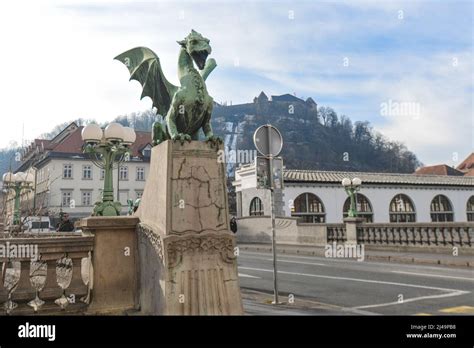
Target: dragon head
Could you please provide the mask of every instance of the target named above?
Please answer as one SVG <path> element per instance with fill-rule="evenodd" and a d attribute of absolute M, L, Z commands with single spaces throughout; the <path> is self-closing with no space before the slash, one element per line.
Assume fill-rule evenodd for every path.
<path fill-rule="evenodd" d="M 187 52 L 196 64 L 198 66 L 199 70 L 203 70 L 205 66 L 206 60 L 209 54 L 211 54 L 211 47 L 209 44 L 210 41 L 199 33 L 194 30 L 192 30 L 190 34 L 183 40 L 177 42 L 187 51 Z"/>

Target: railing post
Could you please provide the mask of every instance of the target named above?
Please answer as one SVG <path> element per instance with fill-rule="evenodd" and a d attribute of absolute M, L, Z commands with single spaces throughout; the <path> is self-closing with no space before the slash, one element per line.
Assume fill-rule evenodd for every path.
<path fill-rule="evenodd" d="M 92 285 L 91 300 L 88 311 L 93 314 L 121 313 L 138 308 L 137 294 L 138 274 L 137 262 L 138 258 L 136 226 L 140 220 L 136 217 L 128 216 L 106 217 L 99 216 L 82 219 L 80 225 L 83 231 L 94 235 L 94 247 L 92 255 L 93 279 Z"/>
<path fill-rule="evenodd" d="M 344 219 L 344 221 L 346 229 L 346 243 L 351 244 L 356 244 L 358 243 L 358 239 L 357 230 L 358 226 L 363 220 L 362 218 L 352 217 L 348 217 Z"/>

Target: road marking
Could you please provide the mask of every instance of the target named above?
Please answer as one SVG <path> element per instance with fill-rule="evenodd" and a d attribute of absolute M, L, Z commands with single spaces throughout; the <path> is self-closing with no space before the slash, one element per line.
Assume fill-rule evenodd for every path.
<path fill-rule="evenodd" d="M 280 262 L 295 263 L 299 264 L 314 265 L 327 266 L 326 264 L 318 263 L 303 262 L 297 261 L 285 260 L 277 259 L 278 264 Z M 268 261 L 273 261 L 273 259 L 264 259 Z"/>
<path fill-rule="evenodd" d="M 380 281 L 355 278 L 330 276 L 300 273 L 294 272 L 278 271 L 278 273 L 304 276 L 320 278 L 352 281 L 370 283 L 391 285 L 409 287 L 418 288 L 448 292 L 448 293 L 436 295 L 423 296 L 406 299 L 401 303 L 397 301 L 385 303 L 352 307 L 352 309 L 362 309 L 380 307 L 406 303 L 428 299 L 440 298 L 444 298 L 449 297 L 458 296 L 470 293 L 470 291 L 436 287 L 418 285 L 414 284 Z M 265 272 L 273 272 L 273 270 L 264 269 L 247 267 L 239 267 L 239 269 L 244 269 Z"/>
<path fill-rule="evenodd" d="M 261 279 L 261 277 L 254 276 L 246 274 L 240 273 L 238 273 L 239 278 L 240 277 L 249 278 L 254 278 Z"/>
<path fill-rule="evenodd" d="M 434 290 L 445 291 L 459 291 L 469 293 L 469 291 L 465 291 L 454 289 L 427 286 L 412 284 L 393 282 L 382 281 L 366 279 L 354 278 L 345 277 L 329 276 L 325 275 L 311 274 L 292 272 L 282 271 L 278 271 L 278 273 L 287 274 L 306 276 L 320 278 L 332 279 L 341 280 L 347 280 L 361 282 L 392 285 L 410 287 L 428 289 Z M 273 270 L 248 267 L 243 267 L 239 266 L 239 269 L 244 269 L 257 271 L 268 272 L 273 272 Z"/>
<path fill-rule="evenodd" d="M 417 313 L 413 315 L 420 316 L 431 316 L 434 314 L 424 313 Z"/>
<path fill-rule="evenodd" d="M 474 314 L 474 307 L 470 306 L 459 306 L 457 307 L 446 308 L 438 311 L 445 313 L 466 314 Z"/>
<path fill-rule="evenodd" d="M 436 295 L 423 296 L 411 298 L 409 299 L 404 299 L 402 303 L 397 301 L 385 303 L 370 305 L 352 307 L 352 308 L 357 309 L 363 309 L 381 307 L 389 306 L 394 305 L 398 305 L 407 303 L 417 301 L 428 299 L 433 299 L 450 297 L 463 295 L 469 293 L 469 291 L 455 290 L 444 294 Z M 440 291 L 444 291 L 446 290 L 442 290 Z"/>
<path fill-rule="evenodd" d="M 408 272 L 400 271 L 390 271 L 393 273 L 405 274 L 410 275 L 424 276 L 431 277 L 437 277 L 444 278 L 457 279 L 461 280 L 474 281 L 474 277 L 472 278 L 461 277 L 451 276 L 439 275 L 423 273 Z"/>

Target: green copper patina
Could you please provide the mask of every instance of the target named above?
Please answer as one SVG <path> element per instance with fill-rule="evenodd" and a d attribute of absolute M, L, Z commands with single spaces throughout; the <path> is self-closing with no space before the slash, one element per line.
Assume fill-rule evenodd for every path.
<path fill-rule="evenodd" d="M 213 99 L 208 95 L 205 80 L 217 65 L 214 59 L 206 60 L 211 51 L 209 40 L 193 30 L 184 40 L 177 42 L 181 47 L 178 62 L 178 75 L 181 86 L 175 86 L 166 79 L 163 73 L 158 56 L 151 50 L 145 47 L 136 47 L 121 54 L 114 58 L 127 66 L 131 76 L 129 80 L 136 80 L 140 82 L 143 88 L 141 98 L 147 96 L 151 98 L 158 113 L 164 116 L 166 123 L 154 122 L 153 127 L 153 145 L 156 145 L 168 139 L 183 141 L 199 140 L 199 130 L 202 129 L 207 140 L 216 145 L 223 141 L 214 135 L 211 126 L 211 117 L 213 106 Z M 199 71 L 194 67 L 195 63 Z"/>
<path fill-rule="evenodd" d="M 95 202 L 92 216 L 120 216 L 122 207 L 121 203 L 117 201 L 114 201 L 113 188 L 113 175 L 114 163 L 118 168 L 120 165 L 130 153 L 129 147 L 122 144 L 109 143 L 104 141 L 97 144 L 87 144 L 84 148 L 83 152 L 91 154 L 91 160 L 96 166 L 104 170 L 104 185 L 102 193 L 102 199 L 96 202 Z"/>

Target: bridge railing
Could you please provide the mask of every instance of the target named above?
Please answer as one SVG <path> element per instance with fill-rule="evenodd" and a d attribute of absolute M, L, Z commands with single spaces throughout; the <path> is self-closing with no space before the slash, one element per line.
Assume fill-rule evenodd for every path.
<path fill-rule="evenodd" d="M 343 243 L 347 241 L 346 227 L 345 224 L 326 224 L 327 238 L 327 242 L 330 243 L 336 242 L 337 243 Z"/>
<path fill-rule="evenodd" d="M 23 233 L 13 237 L 7 233 L 0 233 L 0 268 L 1 272 L 0 283 L 0 315 L 10 314 L 15 315 L 40 313 L 49 314 L 60 312 L 71 313 L 85 311 L 90 301 L 90 293 L 92 286 L 92 276 L 93 272 L 91 256 L 94 244 L 94 236 L 84 234 L 80 232 L 69 232 L 63 233 L 54 232 L 50 233 Z"/>
<path fill-rule="evenodd" d="M 357 243 L 379 245 L 395 245 L 418 246 L 446 246 L 473 247 L 474 241 L 474 223 L 444 222 L 438 222 L 434 223 L 395 223 L 387 224 L 361 223 L 357 225 Z M 329 232 L 328 234 L 328 242 L 329 240 Z"/>

